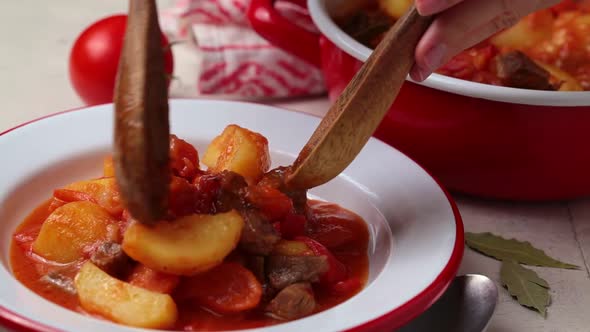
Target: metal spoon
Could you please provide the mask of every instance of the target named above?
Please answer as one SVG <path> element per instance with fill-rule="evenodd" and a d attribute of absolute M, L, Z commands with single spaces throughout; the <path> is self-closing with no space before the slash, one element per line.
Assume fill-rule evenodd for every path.
<path fill-rule="evenodd" d="M 498 291 L 494 282 L 488 278 L 482 275 L 471 275 L 457 276 L 441 298 L 424 313 L 404 327 L 398 330 L 398 332 L 428 332 L 432 331 L 443 332 L 480 332 L 484 331 L 493 315 L 498 299 Z"/>

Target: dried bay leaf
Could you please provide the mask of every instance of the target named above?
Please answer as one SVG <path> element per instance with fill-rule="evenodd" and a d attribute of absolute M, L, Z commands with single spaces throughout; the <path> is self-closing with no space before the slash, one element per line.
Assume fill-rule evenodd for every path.
<path fill-rule="evenodd" d="M 532 308 L 539 312 L 544 317 L 546 317 L 547 308 L 550 303 L 550 296 L 548 291 L 549 287 L 548 283 L 537 275 L 534 271 L 526 268 L 513 261 L 503 261 L 501 268 L 500 275 L 502 284 L 506 287 L 511 295 L 515 297 L 520 304 L 527 307 Z"/>
<path fill-rule="evenodd" d="M 466 244 L 472 249 L 477 251 L 483 254 L 503 261 L 512 260 L 527 265 L 571 269 L 578 269 L 579 267 L 573 264 L 565 263 L 550 257 L 543 251 L 532 246 L 531 243 L 519 241 L 515 239 L 506 239 L 488 232 L 484 233 L 473 233 L 465 232 L 465 238 Z"/>

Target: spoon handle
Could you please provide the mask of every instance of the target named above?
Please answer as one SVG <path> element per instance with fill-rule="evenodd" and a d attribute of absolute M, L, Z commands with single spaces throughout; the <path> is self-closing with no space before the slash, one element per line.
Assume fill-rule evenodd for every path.
<path fill-rule="evenodd" d="M 167 208 L 168 188 L 170 177 L 168 170 L 169 154 L 169 131 L 167 81 L 164 65 L 164 56 L 155 0 L 129 0 L 129 12 L 122 53 L 119 64 L 114 100 L 115 106 L 114 158 L 117 183 L 124 203 L 133 217 L 144 223 L 153 223 L 165 215 Z"/>
<path fill-rule="evenodd" d="M 353 160 L 361 150 L 382 120 L 395 99 L 414 62 L 414 52 L 418 42 L 432 21 L 432 17 L 424 17 L 419 14 L 413 5 L 408 12 L 388 31 L 381 42 L 332 106 L 300 153 L 293 166 L 291 175 L 287 180 L 290 186 L 295 188 L 308 189 L 327 182 L 342 172 Z"/>

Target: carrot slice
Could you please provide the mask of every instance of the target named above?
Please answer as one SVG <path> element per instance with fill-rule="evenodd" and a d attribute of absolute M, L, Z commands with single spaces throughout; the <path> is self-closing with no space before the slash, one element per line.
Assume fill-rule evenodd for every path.
<path fill-rule="evenodd" d="M 180 279 L 179 276 L 158 272 L 142 264 L 138 264 L 133 270 L 129 278 L 129 283 L 133 285 L 147 289 L 156 292 L 170 294 L 175 289 L 178 284 Z"/>
<path fill-rule="evenodd" d="M 259 304 L 262 294 L 262 286 L 251 271 L 237 263 L 231 262 L 226 262 L 206 272 L 184 279 L 183 280 L 176 291 L 177 297 L 184 299 L 194 299 L 201 305 L 209 309 L 219 313 L 233 313 L 243 311 L 254 308 Z"/>

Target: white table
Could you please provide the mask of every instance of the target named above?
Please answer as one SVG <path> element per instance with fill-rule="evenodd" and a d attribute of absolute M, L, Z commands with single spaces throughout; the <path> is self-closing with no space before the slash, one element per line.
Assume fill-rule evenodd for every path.
<path fill-rule="evenodd" d="M 531 311 L 522 308 L 513 301 L 504 289 L 500 288 L 500 304 L 489 328 L 489 332 L 533 331 L 537 332 L 590 331 L 590 280 L 589 273 L 590 251 L 590 199 L 554 203 L 528 204 L 490 201 L 455 195 L 468 232 L 489 231 L 530 241 L 546 250 L 551 255 L 582 266 L 581 270 L 538 269 L 551 286 L 552 303 L 546 320 Z M 9 1 L 0 1 L 0 39 L 3 45 L 0 55 L 0 88 L 3 106 L 0 112 L 0 132 L 26 121 L 55 112 L 84 105 L 69 85 L 67 67 L 67 60 L 72 43 L 79 32 L 92 21 L 109 14 L 126 11 L 126 0 L 77 1 L 71 0 L 53 0 L 49 1 L 29 0 Z M 198 64 L 198 55 L 185 46 L 175 46 L 176 74 L 184 84 L 176 84 L 172 90 L 172 97 L 196 97 L 187 84 L 195 79 L 195 68 Z M 499 277 L 499 263 L 467 250 L 459 273 L 479 273 L 487 275 L 497 281 Z M 267 102 L 291 109 L 322 115 L 330 102 L 325 98 L 275 101 Z M 160 0 L 160 7 L 169 4 L 173 0 Z"/>

